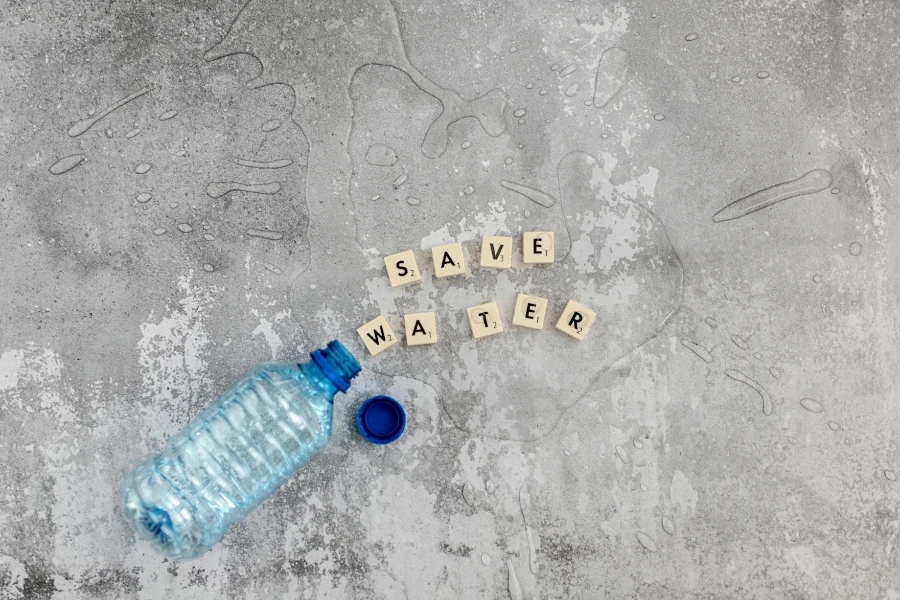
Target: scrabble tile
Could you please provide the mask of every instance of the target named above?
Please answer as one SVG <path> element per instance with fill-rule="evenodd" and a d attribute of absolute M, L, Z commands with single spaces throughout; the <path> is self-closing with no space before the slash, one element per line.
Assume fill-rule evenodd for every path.
<path fill-rule="evenodd" d="M 464 255 L 461 243 L 456 242 L 439 246 L 432 248 L 432 254 L 436 277 L 441 278 L 457 275 L 464 274 L 466 270 Z"/>
<path fill-rule="evenodd" d="M 498 308 L 495 302 L 491 302 L 475 306 L 467 309 L 468 318 L 472 329 L 473 335 L 476 339 L 500 333 L 503 331 L 503 327 Z"/>
<path fill-rule="evenodd" d="M 597 314 L 590 309 L 572 300 L 570 300 L 566 305 L 555 327 L 570 336 L 580 341 L 584 339 L 588 332 Z"/>
<path fill-rule="evenodd" d="M 507 269 L 511 268 L 513 241 L 511 237 L 493 236 L 483 236 L 482 241 L 480 260 L 481 267 L 503 269 Z"/>
<path fill-rule="evenodd" d="M 394 345 L 399 341 L 384 316 L 380 315 L 356 330 L 372 356 L 376 355 Z"/>
<path fill-rule="evenodd" d="M 410 313 L 404 315 L 404 321 L 406 340 L 408 346 L 431 344 L 436 343 L 437 339 L 436 321 L 434 312 L 423 312 L 421 313 Z"/>
<path fill-rule="evenodd" d="M 543 329 L 545 322 L 545 317 L 548 301 L 544 298 L 522 294 L 518 294 L 514 311 L 513 324 L 534 329 Z"/>
<path fill-rule="evenodd" d="M 523 262 L 531 264 L 548 264 L 554 262 L 554 232 L 548 231 L 543 231 L 539 232 L 523 232 Z"/>
<path fill-rule="evenodd" d="M 403 252 L 384 257 L 384 260 L 391 287 L 398 287 L 421 281 L 421 273 L 417 265 L 415 255 L 411 249 Z"/>

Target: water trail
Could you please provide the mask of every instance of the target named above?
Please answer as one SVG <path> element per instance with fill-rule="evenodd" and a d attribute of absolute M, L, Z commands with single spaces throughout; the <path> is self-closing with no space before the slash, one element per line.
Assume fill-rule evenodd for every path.
<path fill-rule="evenodd" d="M 407 181 L 408 177 L 406 174 L 401 174 L 393 183 L 393 187 L 396 189 L 400 187 L 404 183 Z"/>
<path fill-rule="evenodd" d="M 814 169 L 797 179 L 775 185 L 740 199 L 726 206 L 713 216 L 713 222 L 722 222 L 742 217 L 782 201 L 798 196 L 815 193 L 827 189 L 831 184 L 833 179 L 831 173 L 824 169 Z"/>
<path fill-rule="evenodd" d="M 367 150 L 365 157 L 366 162 L 374 166 L 388 167 L 392 166 L 398 162 L 398 156 L 395 150 L 386 144 L 372 144 Z"/>
<path fill-rule="evenodd" d="M 84 133 L 94 125 L 95 123 L 115 110 L 150 91 L 150 87 L 144 87 L 137 91 L 111 105 L 93 117 L 84 119 L 75 123 L 69 128 L 68 133 L 69 137 L 77 137 Z"/>
<path fill-rule="evenodd" d="M 707 363 L 712 363 L 713 358 L 709 350 L 703 346 L 687 339 L 681 339 L 681 344 L 685 347 L 689 349 L 695 354 Z"/>
<path fill-rule="evenodd" d="M 622 48 L 610 47 L 601 56 L 596 77 L 593 100 L 594 107 L 604 108 L 620 91 L 625 84 L 629 68 L 629 53 Z"/>
<path fill-rule="evenodd" d="M 766 416 L 771 415 L 773 411 L 773 407 L 771 399 L 768 393 L 754 380 L 748 377 L 739 371 L 731 369 L 726 369 L 724 372 L 727 376 L 737 381 L 745 384 L 752 388 L 761 396 L 763 403 L 763 412 Z"/>
<path fill-rule="evenodd" d="M 824 411 L 824 408 L 822 404 L 816 400 L 811 398 L 804 398 L 800 400 L 801 406 L 807 410 L 814 413 L 820 413 Z"/>
<path fill-rule="evenodd" d="M 714 329 L 718 327 L 718 322 L 712 317 L 708 317 L 705 319 L 705 323 L 710 327 Z"/>
<path fill-rule="evenodd" d="M 739 336 L 735 335 L 731 335 L 730 338 L 735 345 L 741 349 L 745 351 L 749 349 L 749 345 Z"/>
<path fill-rule="evenodd" d="M 474 506 L 475 502 L 475 495 L 473 486 L 467 481 L 462 488 L 462 494 L 464 500 L 469 507 Z"/>
<path fill-rule="evenodd" d="M 649 552 L 654 553 L 658 551 L 657 545 L 654 539 L 651 536 L 641 531 L 636 532 L 636 537 L 639 543 Z"/>
<path fill-rule="evenodd" d="M 669 535 L 674 535 L 675 531 L 675 524 L 673 520 L 669 517 L 664 515 L 662 518 L 662 526 L 664 531 Z"/>
<path fill-rule="evenodd" d="M 247 184 L 236 182 L 214 182 L 207 185 L 207 195 L 213 198 L 218 198 L 233 191 L 238 191 L 272 195 L 280 191 L 281 185 L 276 182 L 261 184 Z"/>
<path fill-rule="evenodd" d="M 142 129 L 138 128 L 133 128 L 126 133 L 125 136 L 128 140 L 140 134 Z"/>
<path fill-rule="evenodd" d="M 628 458 L 627 453 L 624 447 L 620 445 L 616 445 L 615 448 L 616 453 L 622 462 L 628 464 Z"/>
<path fill-rule="evenodd" d="M 526 535 L 529 548 L 529 567 L 532 573 L 536 575 L 538 574 L 537 554 L 533 538 L 533 531 L 528 521 L 528 513 L 531 510 L 530 497 L 524 485 L 519 489 L 519 499 L 520 507 L 525 525 Z"/>
<path fill-rule="evenodd" d="M 170 110 L 165 112 L 159 117 L 159 121 L 166 121 L 174 117 L 178 114 L 176 110 Z"/>
<path fill-rule="evenodd" d="M 62 158 L 55 162 L 49 169 L 52 174 L 57 175 L 65 173 L 81 163 L 86 157 L 82 154 L 74 154 Z"/>
<path fill-rule="evenodd" d="M 505 180 L 501 180 L 500 185 L 505 188 L 518 193 L 538 204 L 547 208 L 553 207 L 557 200 L 552 196 L 546 193 L 527 186 Z"/>
<path fill-rule="evenodd" d="M 283 233 L 278 231 L 274 231 L 255 229 L 249 229 L 245 231 L 248 236 L 255 237 L 275 241 L 283 239 Z"/>
<path fill-rule="evenodd" d="M 252 168 L 267 169 L 277 169 L 289 166 L 294 162 L 290 159 L 280 159 L 269 161 L 260 161 L 238 158 L 232 158 L 232 162 L 239 165 Z"/>
<path fill-rule="evenodd" d="M 570 64 L 560 71 L 558 75 L 559 78 L 565 77 L 575 72 L 578 68 L 578 65 Z"/>
<path fill-rule="evenodd" d="M 523 592 L 510 559 L 507 559 L 508 579 L 508 589 L 511 600 L 524 600 Z"/>

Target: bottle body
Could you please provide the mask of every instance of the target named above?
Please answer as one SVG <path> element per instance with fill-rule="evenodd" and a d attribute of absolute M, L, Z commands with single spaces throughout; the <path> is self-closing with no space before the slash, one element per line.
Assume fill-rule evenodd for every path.
<path fill-rule="evenodd" d="M 332 429 L 333 397 L 339 389 L 334 380 L 345 368 L 345 385 L 359 370 L 359 364 L 338 342 L 331 363 L 327 362 L 329 350 L 318 351 L 327 361 L 313 360 L 304 364 L 265 363 L 257 366 L 231 387 L 172 438 L 161 453 L 144 461 L 127 477 L 122 490 L 123 511 L 138 533 L 153 544 L 158 551 L 173 559 L 188 559 L 198 557 L 220 540 L 229 526 L 245 517 L 328 443 Z"/>

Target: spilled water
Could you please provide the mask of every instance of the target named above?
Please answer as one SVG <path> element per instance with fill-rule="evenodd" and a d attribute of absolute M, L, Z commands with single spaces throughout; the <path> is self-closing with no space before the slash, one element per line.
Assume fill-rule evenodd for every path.
<path fill-rule="evenodd" d="M 281 190 L 281 185 L 276 182 L 261 184 L 249 184 L 234 182 L 215 182 L 208 184 L 206 189 L 207 195 L 213 198 L 218 198 L 235 191 L 254 193 L 267 195 L 271 195 L 275 194 Z"/>
<path fill-rule="evenodd" d="M 601 56 L 596 77 L 593 98 L 593 105 L 598 108 L 604 108 L 620 91 L 626 82 L 628 74 L 630 58 L 626 50 L 615 47 L 607 49 Z"/>
<path fill-rule="evenodd" d="M 763 412 L 767 416 L 772 414 L 773 410 L 773 405 L 770 396 L 761 385 L 741 372 L 733 369 L 727 369 L 724 371 L 727 376 L 752 388 L 761 396 Z"/>
<path fill-rule="evenodd" d="M 832 184 L 832 176 L 830 172 L 824 169 L 815 169 L 797 179 L 775 185 L 740 199 L 728 205 L 713 216 L 713 222 L 721 222 L 739 218 L 794 197 L 815 193 L 826 189 Z"/>
<path fill-rule="evenodd" d="M 117 109 L 145 94 L 149 93 L 150 87 L 145 87 L 125 97 L 109 106 L 95 116 L 83 119 L 73 124 L 68 130 L 69 137 L 76 137 L 82 135 L 96 123 Z"/>

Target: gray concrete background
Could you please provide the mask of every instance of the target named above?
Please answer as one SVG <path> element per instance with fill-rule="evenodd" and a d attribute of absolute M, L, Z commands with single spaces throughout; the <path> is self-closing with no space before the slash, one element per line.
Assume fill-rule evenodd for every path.
<path fill-rule="evenodd" d="M 896 377 L 898 358 L 897 76 L 898 9 L 893 2 L 432 2 L 251 2 L 183 2 L 27 3 L 0 1 L 0 344 L 0 598 L 900 598 L 900 437 Z M 173 565 L 136 540 L 117 510 L 123 476 L 256 361 L 297 359 L 336 336 L 364 356 L 354 328 L 383 312 L 400 332 L 400 313 L 435 309 L 442 341 L 432 348 L 395 347 L 365 365 L 350 395 L 338 398 L 332 445 L 199 561 Z M 549 328 L 470 341 L 463 308 L 496 299 L 507 319 L 517 290 L 550 297 L 552 314 L 573 296 L 598 309 L 598 321 L 582 345 Z M 487 273 L 476 265 L 480 235 L 556 230 L 559 260 L 553 266 Z M 381 256 L 412 248 L 424 268 L 432 244 L 464 240 L 471 273 L 398 290 L 387 288 Z M 362 442 L 352 426 L 356 406 L 373 392 L 393 394 L 409 408 L 410 426 L 400 442 L 382 449 Z M 830 190 L 799 196 L 733 221 L 714 223 L 711 215 L 734 200 L 818 168 L 833 174 Z M 631 65 L 620 92 L 603 108 L 592 104 L 601 54 L 611 46 L 627 51 Z M 72 138 L 68 128 L 146 85 L 146 92 Z M 218 193 L 214 183 L 279 184 L 277 193 Z M 538 204 L 499 182 L 523 184 L 552 196 Z M 240 166 L 234 159 L 293 162 L 277 170 Z M 73 153 L 86 160 L 59 176 L 50 167 Z M 762 397 L 738 373 L 760 385 L 772 404 L 766 416 Z M 282 232 L 274 241 L 247 234 L 252 229 Z"/>

